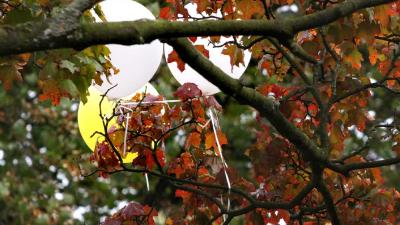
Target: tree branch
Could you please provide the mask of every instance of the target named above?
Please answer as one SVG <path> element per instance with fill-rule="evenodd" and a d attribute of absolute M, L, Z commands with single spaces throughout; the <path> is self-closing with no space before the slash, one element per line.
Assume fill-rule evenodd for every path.
<path fill-rule="evenodd" d="M 324 181 L 320 180 L 317 185 L 317 188 L 318 190 L 321 194 L 322 195 L 325 202 L 326 208 L 331 220 L 332 224 L 335 225 L 340 225 L 341 223 L 338 217 L 337 210 L 336 212 L 336 207 L 330 192 L 323 182 Z"/>
<path fill-rule="evenodd" d="M 76 0 L 68 8 L 72 13 L 67 13 L 69 20 L 55 20 L 51 18 L 38 22 L 31 22 L 13 26 L 4 25 L 0 27 L 0 56 L 58 48 L 71 48 L 82 49 L 93 45 L 114 43 L 128 45 L 149 43 L 156 39 L 164 39 L 195 36 L 236 35 L 257 35 L 288 39 L 296 33 L 300 31 L 318 27 L 328 24 L 342 17 L 349 15 L 357 10 L 391 2 L 395 0 L 354 0 L 338 4 L 330 8 L 308 15 L 280 20 L 213 20 L 186 22 L 171 22 L 163 20 L 150 21 L 144 20 L 130 22 L 79 24 L 75 23 L 83 11 L 87 9 L 92 5 L 98 1 L 94 0 Z M 64 18 L 62 15 L 58 18 Z"/>
<path fill-rule="evenodd" d="M 400 157 L 395 157 L 397 158 L 393 158 L 381 160 L 366 162 L 356 163 L 344 165 L 340 168 L 343 170 L 347 172 L 349 172 L 355 170 L 363 169 L 380 167 L 385 166 L 387 166 L 400 163 Z"/>

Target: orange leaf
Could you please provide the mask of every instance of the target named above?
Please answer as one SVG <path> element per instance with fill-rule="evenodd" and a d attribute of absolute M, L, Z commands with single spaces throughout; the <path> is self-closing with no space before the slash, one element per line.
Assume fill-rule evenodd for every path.
<path fill-rule="evenodd" d="M 211 131 L 206 134 L 205 147 L 207 149 L 211 149 L 209 148 L 213 147 L 215 151 L 216 150 L 218 149 L 216 139 L 215 141 L 215 136 L 214 132 Z M 224 133 L 220 130 L 218 132 L 217 130 L 217 135 L 219 143 L 221 146 L 228 143 L 227 139 Z"/>
<path fill-rule="evenodd" d="M 215 141 L 214 134 L 213 132 L 209 132 L 206 134 L 205 143 L 205 148 L 208 149 L 209 149 L 215 145 Z"/>
<path fill-rule="evenodd" d="M 236 65 L 236 66 L 240 66 L 240 64 L 244 65 L 244 57 L 243 50 L 239 48 L 235 45 L 225 45 L 223 51 L 221 53 L 230 57 L 230 61 L 232 68 L 231 68 L 233 71 L 233 66 Z"/>
<path fill-rule="evenodd" d="M 371 171 L 375 179 L 378 184 L 383 184 L 384 180 L 382 176 L 381 177 L 381 172 L 380 168 L 372 168 Z"/>
<path fill-rule="evenodd" d="M 177 64 L 178 69 L 182 72 L 185 70 L 185 62 L 181 60 L 179 56 L 175 50 L 174 50 L 168 55 L 167 62 L 168 63 L 176 62 Z"/>
<path fill-rule="evenodd" d="M 195 48 L 207 58 L 209 58 L 209 51 L 203 46 L 205 45 L 195 45 Z"/>
<path fill-rule="evenodd" d="M 184 202 L 188 202 L 190 200 L 191 194 L 192 193 L 183 190 L 177 189 L 175 192 L 175 196 L 178 197 L 182 198 Z"/>
<path fill-rule="evenodd" d="M 193 132 L 189 134 L 187 138 L 185 147 L 188 148 L 191 146 L 196 147 L 194 148 L 199 148 L 201 143 L 201 137 L 200 133 L 196 132 Z"/>
<path fill-rule="evenodd" d="M 161 166 L 162 167 L 164 167 L 166 163 L 165 162 L 165 155 L 163 150 L 157 149 L 155 153 L 156 155 L 157 160 Z"/>

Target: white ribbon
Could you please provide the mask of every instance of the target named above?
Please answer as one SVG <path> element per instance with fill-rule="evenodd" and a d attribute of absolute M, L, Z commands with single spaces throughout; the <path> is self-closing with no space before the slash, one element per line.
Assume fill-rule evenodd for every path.
<path fill-rule="evenodd" d="M 218 150 L 219 155 L 221 159 L 223 165 L 223 169 L 228 188 L 227 207 L 227 211 L 231 210 L 230 209 L 230 200 L 231 184 L 227 171 L 228 166 L 223 156 L 222 152 L 222 148 L 219 140 L 217 131 L 218 131 L 219 126 L 218 122 L 216 118 L 218 118 L 213 114 L 215 113 L 211 108 L 208 110 L 208 114 L 210 118 L 214 135 L 216 142 Z M 226 214 L 223 214 L 223 219 L 225 223 L 226 220 Z M 221 202 L 223 206 L 224 204 L 224 202 L 221 194 Z"/>
<path fill-rule="evenodd" d="M 149 182 L 148 173 L 145 173 L 145 178 L 147 191 L 149 192 L 150 190 L 150 186 Z"/>
<path fill-rule="evenodd" d="M 163 100 L 161 101 L 154 101 L 144 102 L 146 101 L 138 102 L 120 102 L 120 105 L 125 105 L 129 106 L 131 105 L 135 106 L 141 104 L 155 104 L 170 103 L 174 103 L 183 102 L 180 100 Z"/>

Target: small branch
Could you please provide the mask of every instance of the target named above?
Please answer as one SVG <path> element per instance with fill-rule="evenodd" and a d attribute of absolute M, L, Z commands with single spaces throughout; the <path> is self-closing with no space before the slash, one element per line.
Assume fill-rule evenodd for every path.
<path fill-rule="evenodd" d="M 318 191 L 321 193 L 325 202 L 326 208 L 331 220 L 332 224 L 333 225 L 340 225 L 341 223 L 338 216 L 335 204 L 332 197 L 330 192 L 325 185 L 321 179 L 317 186 Z"/>
<path fill-rule="evenodd" d="M 343 164 L 344 162 L 345 161 L 353 157 L 358 155 L 365 150 L 369 149 L 369 146 L 364 146 L 362 147 L 357 150 L 356 150 L 349 154 L 344 156 L 339 159 L 335 160 L 333 160 L 331 161 L 335 163 L 339 163 Z"/>
<path fill-rule="evenodd" d="M 347 172 L 349 172 L 355 170 L 380 167 L 392 165 L 400 163 L 400 157 L 395 157 L 397 158 L 393 158 L 381 160 L 366 162 L 356 163 L 344 165 L 340 168 L 343 170 Z"/>
<path fill-rule="evenodd" d="M 312 64 L 318 64 L 318 61 L 304 50 L 301 46 L 292 40 L 291 39 L 287 39 L 287 40 L 282 41 L 282 44 L 290 50 L 294 55 L 303 60 Z"/>

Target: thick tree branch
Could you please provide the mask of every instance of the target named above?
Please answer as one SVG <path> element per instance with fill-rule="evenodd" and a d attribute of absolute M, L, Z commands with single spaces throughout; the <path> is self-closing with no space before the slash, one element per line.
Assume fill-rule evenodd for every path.
<path fill-rule="evenodd" d="M 161 39 L 196 36 L 231 35 L 252 35 L 269 36 L 279 38 L 290 38 L 296 33 L 300 31 L 322 26 L 330 23 L 341 17 L 349 15 L 357 10 L 391 2 L 394 0 L 360 0 L 348 1 L 310 15 L 301 16 L 296 18 L 291 18 L 280 20 L 252 20 L 230 21 L 218 20 L 183 22 L 170 22 L 163 20 L 150 21 L 146 20 L 131 22 L 107 23 L 85 24 L 78 24 L 74 21 L 81 15 L 81 11 L 89 8 L 96 0 L 78 0 L 73 3 L 66 9 L 71 9 L 72 15 L 68 16 L 67 20 L 55 20 L 51 18 L 40 22 L 34 22 L 26 23 L 15 26 L 9 26 L 5 25 L 0 27 L 0 56 L 20 53 L 59 48 L 76 48 L 80 49 L 94 45 L 101 44 L 115 43 L 128 45 L 149 43 L 156 39 Z M 73 21 L 68 20 L 76 16 Z"/>
<path fill-rule="evenodd" d="M 81 14 L 85 11 L 91 8 L 97 3 L 103 0 L 74 0 L 67 8 L 67 9 L 79 11 Z"/>

